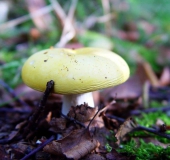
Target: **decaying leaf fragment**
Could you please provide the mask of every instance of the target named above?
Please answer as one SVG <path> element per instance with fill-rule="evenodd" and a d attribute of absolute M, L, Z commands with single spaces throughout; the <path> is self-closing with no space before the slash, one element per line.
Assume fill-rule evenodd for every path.
<path fill-rule="evenodd" d="M 58 132 L 59 134 L 62 130 L 66 129 L 66 119 L 62 117 L 58 118 L 54 118 L 54 116 L 50 122 L 51 129 L 50 130 L 55 132 L 56 130 L 56 134 Z"/>
<path fill-rule="evenodd" d="M 93 118 L 93 117 L 97 111 L 98 109 L 97 107 L 93 108 L 88 106 L 88 104 L 84 103 L 83 105 L 75 106 L 77 107 L 72 106 L 70 112 L 69 110 L 68 117 L 69 117 L 73 118 L 81 122 L 83 122 L 83 123 L 88 121 Z"/>
<path fill-rule="evenodd" d="M 132 118 L 131 117 L 127 119 L 120 127 L 118 131 L 115 136 L 117 139 L 117 144 L 119 145 L 125 136 L 127 134 L 137 127 L 137 126 Z"/>
<path fill-rule="evenodd" d="M 98 146 L 98 141 L 93 138 L 90 134 L 90 132 L 86 129 L 77 129 L 79 130 L 75 130 L 72 132 L 66 137 L 60 140 L 54 141 L 53 141 L 49 144 L 45 146 L 43 150 L 51 154 L 63 157 L 74 159 L 79 159 L 92 151 Z"/>

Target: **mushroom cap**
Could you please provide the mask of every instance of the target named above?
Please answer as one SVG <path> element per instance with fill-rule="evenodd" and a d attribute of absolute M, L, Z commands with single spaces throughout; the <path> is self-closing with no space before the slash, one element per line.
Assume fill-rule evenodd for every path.
<path fill-rule="evenodd" d="M 22 69 L 22 78 L 25 84 L 34 89 L 40 91 L 44 91 L 46 87 L 46 83 L 52 79 L 55 83 L 53 92 L 60 94 L 77 94 L 89 92 L 118 85 L 124 82 L 128 79 L 130 73 L 129 68 L 126 62 L 118 55 L 110 51 L 104 49 L 94 48 L 83 48 L 74 50 L 70 49 L 56 48 L 49 49 L 43 50 L 32 55 L 25 63 Z"/>

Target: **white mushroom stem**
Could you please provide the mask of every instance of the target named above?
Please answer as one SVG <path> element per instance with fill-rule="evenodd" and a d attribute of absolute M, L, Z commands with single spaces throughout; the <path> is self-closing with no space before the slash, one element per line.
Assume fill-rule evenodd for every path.
<path fill-rule="evenodd" d="M 79 94 L 65 95 L 64 94 L 63 98 L 62 113 L 66 115 L 67 115 L 67 114 L 70 110 L 71 106 L 75 106 L 80 105 L 86 103 L 89 105 L 87 106 L 94 108 L 95 106 L 94 107 L 94 102 L 92 92 L 88 92 L 88 93 Z"/>

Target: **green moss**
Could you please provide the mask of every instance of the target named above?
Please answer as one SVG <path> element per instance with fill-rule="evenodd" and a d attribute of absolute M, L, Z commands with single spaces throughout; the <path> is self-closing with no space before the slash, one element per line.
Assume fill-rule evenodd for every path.
<path fill-rule="evenodd" d="M 162 102 L 155 100 L 151 100 L 150 102 L 150 106 L 156 108 L 160 108 L 158 107 L 163 106 Z"/>
<path fill-rule="evenodd" d="M 112 151 L 112 147 L 108 144 L 110 143 L 106 143 L 105 147 L 107 152 L 111 152 Z"/>
<path fill-rule="evenodd" d="M 157 119 L 161 119 L 166 125 L 170 125 L 169 118 L 165 113 L 161 112 L 152 112 L 154 113 L 142 114 L 141 116 L 135 117 L 134 118 L 137 124 L 147 127 L 152 127 L 156 125 L 156 123 Z M 160 141 L 160 142 L 165 143 L 170 143 L 170 140 L 156 135 L 154 134 L 142 131 L 137 131 L 139 132 L 134 132 L 130 135 L 132 136 L 139 137 L 144 136 L 153 137 Z M 166 133 L 170 134 L 170 131 L 166 131 Z"/>
<path fill-rule="evenodd" d="M 136 156 L 136 160 L 159 160 L 157 159 L 162 160 L 166 160 L 164 159 L 169 160 L 170 158 L 170 154 L 169 156 L 170 151 L 170 147 L 168 147 L 165 149 L 159 146 L 157 146 L 151 143 L 146 143 L 142 140 L 140 140 L 140 147 L 138 147 L 137 143 L 133 140 L 132 140 L 126 144 L 124 144 L 121 146 L 122 147 L 116 150 L 121 153 L 125 153 L 129 156 Z"/>
<path fill-rule="evenodd" d="M 138 116 L 134 117 L 134 118 L 138 125 L 139 124 L 143 126 L 150 127 L 155 124 L 156 124 L 157 119 L 161 119 L 164 123 L 165 121 L 165 124 L 170 125 L 169 117 L 165 114 L 167 113 L 159 112 L 161 111 L 157 112 L 154 112 L 145 114 L 144 112 L 141 116 Z"/>

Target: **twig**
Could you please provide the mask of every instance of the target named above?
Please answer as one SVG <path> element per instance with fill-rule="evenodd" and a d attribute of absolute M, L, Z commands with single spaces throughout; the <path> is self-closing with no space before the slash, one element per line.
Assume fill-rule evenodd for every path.
<path fill-rule="evenodd" d="M 45 109 L 46 102 L 48 97 L 52 90 L 54 85 L 54 81 L 52 80 L 48 82 L 47 81 L 47 86 L 45 91 L 43 97 L 38 105 L 38 108 L 36 110 L 31 116 L 28 123 L 27 127 L 26 127 L 23 136 L 24 134 L 24 138 L 27 134 L 28 136 L 28 134 L 36 123 L 37 124 L 39 122 L 39 118 L 40 119 L 42 114 Z"/>
<path fill-rule="evenodd" d="M 134 131 L 139 130 L 144 130 L 151 133 L 158 135 L 165 138 L 170 139 L 170 135 L 169 134 L 165 134 L 160 132 L 157 130 L 152 128 L 148 128 L 143 126 L 138 125 L 135 129 Z"/>
<path fill-rule="evenodd" d="M 100 105 L 98 109 L 98 110 L 90 121 L 87 127 L 88 130 L 92 122 L 98 114 L 100 114 L 102 110 L 104 113 L 105 109 L 104 111 L 105 107 L 104 109 L 103 105 Z"/>
<path fill-rule="evenodd" d="M 77 0 L 72 0 L 72 3 L 68 13 L 68 16 L 64 19 L 62 20 L 64 24 L 64 28 L 63 29 L 62 34 L 59 41 L 55 46 L 56 47 L 63 47 L 75 36 L 76 32 L 74 27 L 72 23 L 73 23 L 73 20 L 75 11 L 77 4 Z"/>
<path fill-rule="evenodd" d="M 166 106 L 164 107 L 154 108 L 150 108 L 143 110 L 134 110 L 129 113 L 132 115 L 138 115 L 144 113 L 148 113 L 160 111 L 162 112 L 166 112 L 170 110 L 170 106 Z"/>
<path fill-rule="evenodd" d="M 66 15 L 66 14 L 63 9 L 60 5 L 57 0 L 50 0 L 50 2 L 54 10 L 57 15 L 57 16 L 61 22 L 62 26 L 64 26 L 64 23 L 67 16 Z"/>
<path fill-rule="evenodd" d="M 170 135 L 168 134 L 161 133 L 161 132 L 157 130 L 152 128 L 149 128 L 139 125 L 132 131 L 142 130 L 152 133 L 156 135 L 158 135 L 165 138 L 170 139 Z M 122 118 L 116 116 L 110 115 L 108 115 L 106 116 L 112 119 L 115 119 L 123 123 L 125 120 Z"/>
<path fill-rule="evenodd" d="M 26 160 L 32 156 L 39 151 L 48 144 L 55 139 L 55 136 L 51 136 L 50 138 L 43 143 L 38 147 L 31 151 L 31 152 L 21 159 L 22 160 Z"/>
<path fill-rule="evenodd" d="M 73 118 L 71 118 L 67 116 L 62 113 L 61 112 L 61 116 L 62 116 L 68 120 L 77 124 L 85 128 L 85 125 L 82 123 Z"/>
<path fill-rule="evenodd" d="M 101 0 L 103 8 L 104 14 L 104 15 L 108 15 L 106 14 L 110 13 L 110 6 L 109 2 L 111 1 L 108 0 Z M 105 27 L 107 35 L 110 36 L 112 31 L 112 28 L 111 21 L 107 21 L 105 24 Z"/>
<path fill-rule="evenodd" d="M 32 18 L 38 17 L 48 13 L 52 11 L 53 9 L 52 5 L 48 5 L 48 6 L 42 8 L 31 14 L 26 15 L 15 19 L 7 22 L 3 24 L 0 25 L 0 31 L 2 31 L 8 28 L 15 27 L 15 26 L 20 24 L 31 19 Z"/>

